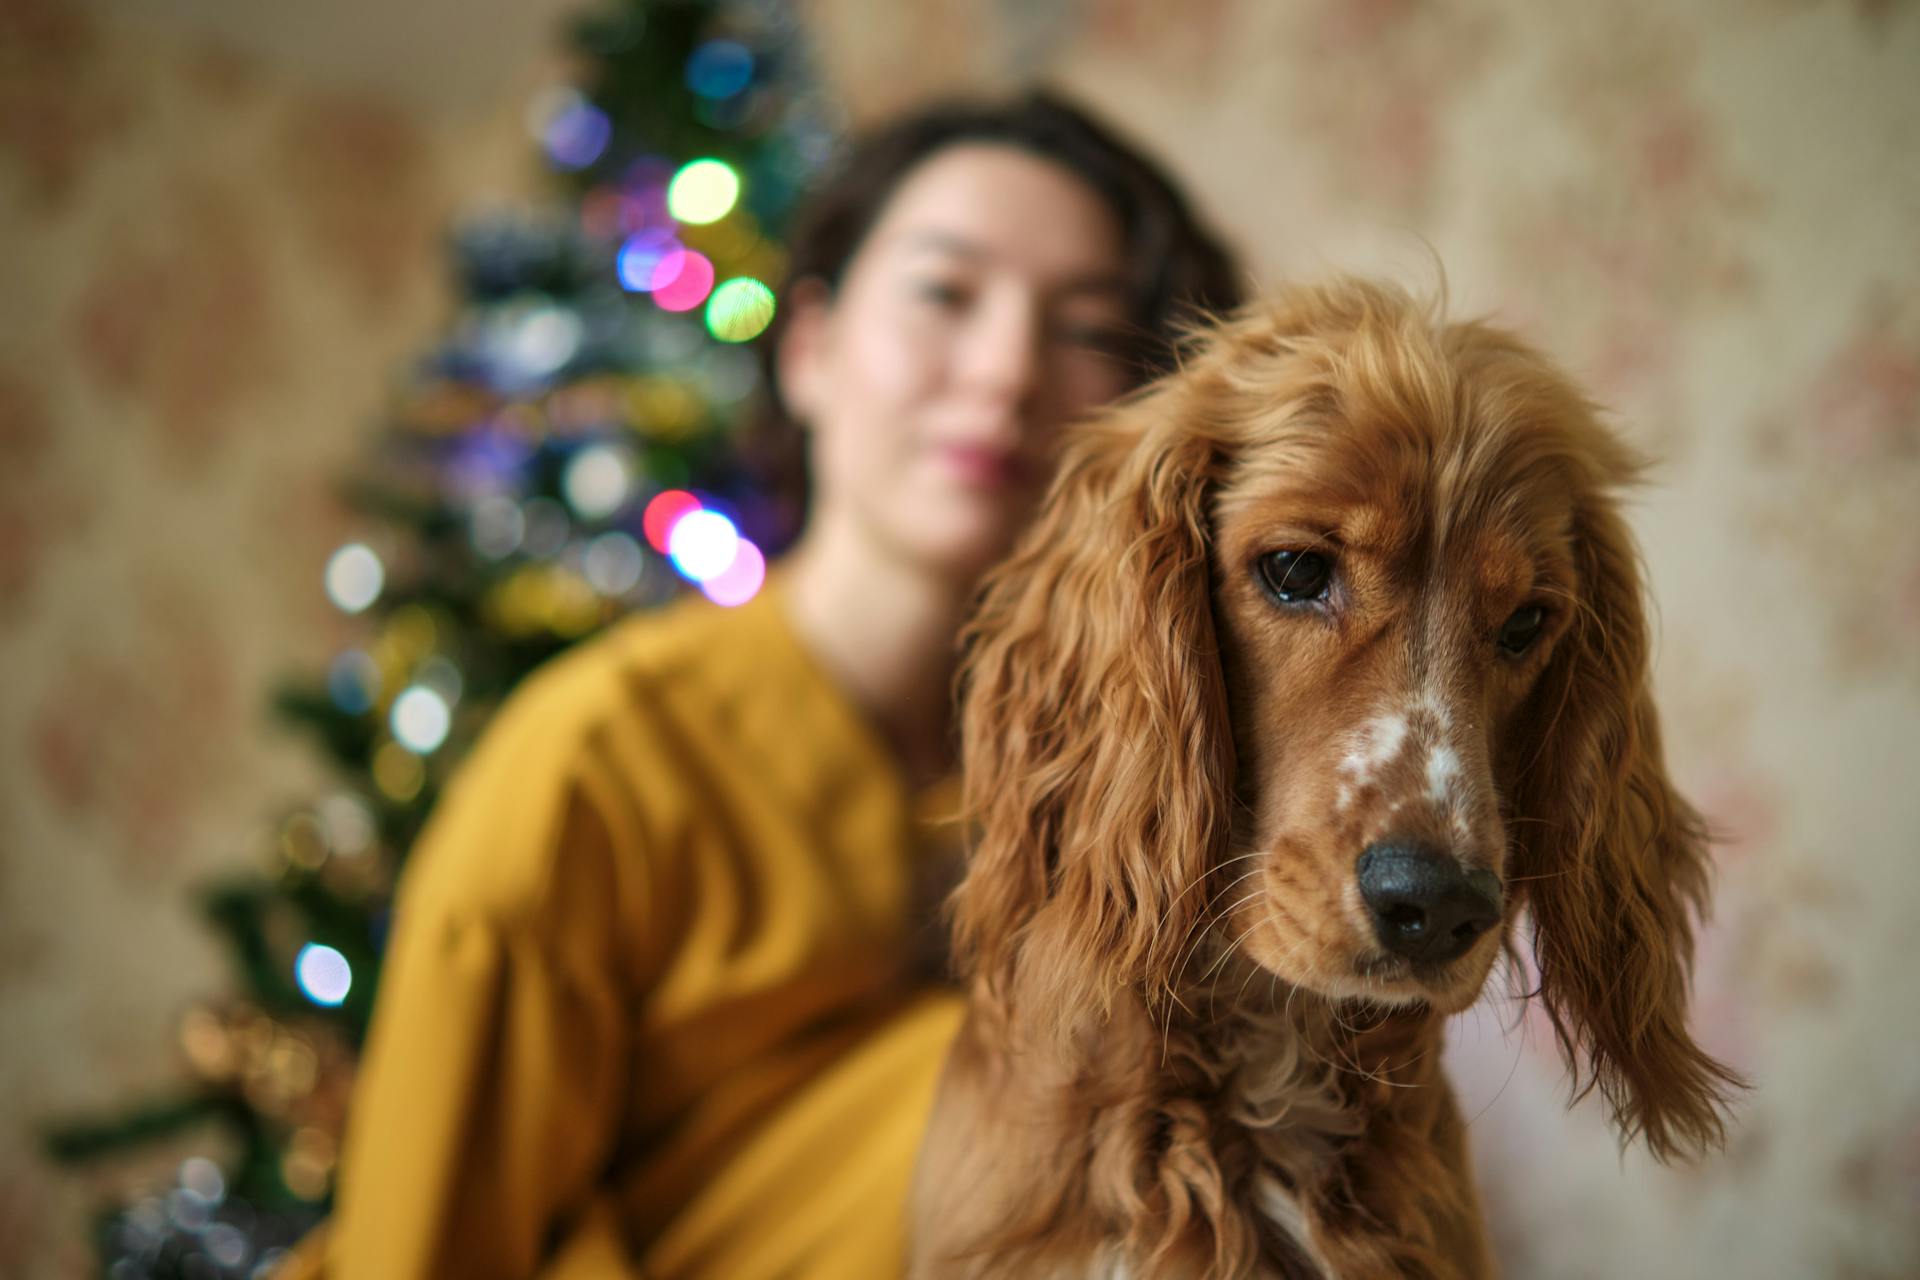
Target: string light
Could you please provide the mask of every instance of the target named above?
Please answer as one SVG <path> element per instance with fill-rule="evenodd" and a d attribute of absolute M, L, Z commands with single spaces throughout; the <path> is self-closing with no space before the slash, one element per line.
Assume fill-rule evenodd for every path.
<path fill-rule="evenodd" d="M 364 544 L 355 542 L 341 547 L 330 557 L 325 572 L 325 585 L 328 596 L 337 607 L 348 614 L 358 614 L 377 600 L 384 586 L 384 568 L 377 554 Z"/>
<path fill-rule="evenodd" d="M 374 815 L 368 805 L 356 796 L 344 792 L 325 797 L 314 808 L 323 829 L 327 844 L 337 854 L 352 857 L 369 851 L 378 837 Z"/>
<path fill-rule="evenodd" d="M 226 1184 L 224 1176 L 217 1165 L 211 1160 L 201 1156 L 193 1156 L 183 1161 L 177 1174 L 181 1187 L 211 1204 L 218 1204 L 226 1197 Z"/>
<path fill-rule="evenodd" d="M 325 1195 L 336 1158 L 336 1151 L 333 1139 L 323 1131 L 307 1125 L 293 1134 L 281 1163 L 282 1178 L 289 1190 L 304 1200 L 318 1201 Z"/>
<path fill-rule="evenodd" d="M 740 538 L 738 542 L 735 555 L 730 564 L 718 574 L 700 584 L 702 592 L 716 604 L 732 607 L 744 604 L 755 596 L 764 582 L 766 567 L 763 554 L 751 540 Z"/>
<path fill-rule="evenodd" d="M 497 337 L 499 357 L 520 377 L 532 382 L 543 381 L 555 375 L 569 363 L 578 352 L 584 337 L 584 322 L 574 310 L 546 303 L 526 307 L 509 318 Z"/>
<path fill-rule="evenodd" d="M 774 316 L 775 302 L 773 291 L 761 281 L 748 277 L 730 279 L 714 290 L 707 304 L 705 318 L 708 330 L 716 338 L 724 342 L 737 343 L 749 341 L 767 328 Z"/>
<path fill-rule="evenodd" d="M 649 228 L 636 233 L 625 241 L 616 255 L 616 275 L 624 289 L 630 292 L 650 292 L 654 287 L 655 274 L 668 255 L 684 252 L 684 248 L 675 238 L 671 230 L 664 228 Z"/>
<path fill-rule="evenodd" d="M 227 1222 L 213 1222 L 200 1235 L 201 1247 L 214 1262 L 225 1268 L 237 1268 L 244 1264 L 251 1249 L 247 1236 L 236 1226 Z"/>
<path fill-rule="evenodd" d="M 612 135 L 612 124 L 605 113 L 587 101 L 575 90 L 562 88 L 548 91 L 536 97 L 530 107 L 528 122 L 531 131 L 557 167 L 578 171 L 590 165 L 604 153 Z"/>
<path fill-rule="evenodd" d="M 295 813 L 281 827 L 280 840 L 281 850 L 289 864 L 307 870 L 313 870 L 323 864 L 329 852 L 329 845 L 324 828 L 314 815 L 307 813 Z"/>
<path fill-rule="evenodd" d="M 720 39 L 708 41 L 697 48 L 689 58 L 686 68 L 685 81 L 690 90 L 704 98 L 719 100 L 730 98 L 747 88 L 753 78 L 754 56 L 745 46 L 736 41 Z"/>
<path fill-rule="evenodd" d="M 420 757 L 398 743 L 389 740 L 376 750 L 371 762 L 371 770 L 375 783 L 383 794 L 398 803 L 408 803 L 416 797 L 424 785 L 425 769 Z"/>
<path fill-rule="evenodd" d="M 655 272 L 652 296 L 656 304 L 665 310 L 673 312 L 691 311 L 708 298 L 715 279 L 715 270 L 710 259 L 695 250 L 682 250 L 663 257 Z"/>
<path fill-rule="evenodd" d="M 632 480 L 632 464 L 624 450 L 611 445 L 596 445 L 580 450 L 569 462 L 562 478 L 562 487 L 568 501 L 578 515 L 589 520 L 603 519 L 619 510 L 627 502 Z"/>
<path fill-rule="evenodd" d="M 465 680 L 459 669 L 452 660 L 442 654 L 434 654 L 421 663 L 414 677 L 414 683 L 434 692 L 451 708 L 458 703 L 464 691 Z"/>
<path fill-rule="evenodd" d="M 303 994 L 314 1003 L 326 1007 L 336 1007 L 343 1003 L 352 985 L 351 967 L 343 954 L 331 947 L 311 942 L 302 947 L 295 960 L 295 979 Z"/>
<path fill-rule="evenodd" d="M 421 686 L 413 686 L 396 697 L 390 715 L 390 727 L 396 742 L 418 755 L 430 754 L 446 740 L 451 724 L 450 709 L 446 701 L 434 690 Z"/>
<path fill-rule="evenodd" d="M 525 521 L 517 504 L 511 499 L 498 495 L 491 495 L 476 501 L 469 515 L 469 535 L 471 543 L 479 554 L 490 560 L 503 559 L 518 548 L 525 532 Z"/>
<path fill-rule="evenodd" d="M 615 530 L 597 536 L 587 547 L 583 557 L 583 572 L 596 591 L 605 596 L 617 598 L 637 586 L 644 571 L 644 556 L 637 542 L 626 533 Z"/>
<path fill-rule="evenodd" d="M 697 225 L 716 222 L 732 209 L 740 194 L 740 178 L 732 167 L 717 159 L 704 158 L 689 162 L 676 173 L 667 188 L 667 207 L 672 216 L 680 222 Z"/>
<path fill-rule="evenodd" d="M 734 560 L 740 541 L 736 527 L 726 516 L 714 511 L 700 510 L 685 514 L 675 523 L 668 537 L 668 554 L 683 575 L 697 582 L 702 582 L 720 575 Z"/>
<path fill-rule="evenodd" d="M 354 648 L 339 654 L 330 665 L 328 675 L 328 692 L 335 705 L 346 715 L 360 715 L 370 710 L 379 696 L 382 682 L 378 665 L 369 654 Z"/>
<path fill-rule="evenodd" d="M 674 526 L 683 516 L 701 509 L 703 505 L 696 496 L 683 490 L 665 490 L 650 500 L 643 512 L 643 531 L 647 541 L 656 551 L 663 555 L 668 553 L 671 534 Z"/>
<path fill-rule="evenodd" d="M 523 546 L 526 553 L 537 558 L 545 558 L 557 554 L 566 544 L 570 535 L 571 525 L 565 507 L 553 499 L 543 496 L 530 498 L 522 507 L 524 527 Z"/>

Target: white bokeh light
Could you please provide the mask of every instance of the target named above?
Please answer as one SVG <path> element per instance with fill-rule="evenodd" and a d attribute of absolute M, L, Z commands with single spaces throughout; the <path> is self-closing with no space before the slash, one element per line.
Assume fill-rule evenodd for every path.
<path fill-rule="evenodd" d="M 475 502 L 469 518 L 470 539 L 477 552 L 490 559 L 500 560 L 518 549 L 525 532 L 525 520 L 517 504 L 512 499 L 498 495 L 490 495 Z"/>
<path fill-rule="evenodd" d="M 617 511 L 627 502 L 632 486 L 632 464 L 623 450 L 607 445 L 597 445 L 582 450 L 571 459 L 565 471 L 562 484 L 568 502 L 579 515 L 587 519 L 601 519 Z"/>
<path fill-rule="evenodd" d="M 522 375 L 531 378 L 544 378 L 557 372 L 573 359 L 579 350 L 584 336 L 584 326 L 578 314 L 549 304 L 529 308 L 503 333 L 502 354 Z"/>
<path fill-rule="evenodd" d="M 325 585 L 328 596 L 337 607 L 350 614 L 361 612 L 377 600 L 384 586 L 384 566 L 375 552 L 363 543 L 352 543 L 339 548 L 330 558 L 325 571 Z"/>
<path fill-rule="evenodd" d="M 331 947 L 316 943 L 308 943 L 299 951 L 295 964 L 295 978 L 303 993 L 316 1004 L 333 1007 L 342 1003 L 351 989 L 352 975 L 350 965 L 342 953 Z"/>
<path fill-rule="evenodd" d="M 523 548 L 527 554 L 539 558 L 551 557 L 566 546 L 571 533 L 571 522 L 563 505 L 551 498 L 540 496 L 528 499 L 522 508 L 524 525 Z"/>
<path fill-rule="evenodd" d="M 217 1164 L 203 1156 L 194 1156 L 182 1161 L 178 1177 L 181 1186 L 208 1203 L 216 1204 L 224 1200 L 226 1193 L 225 1179 Z"/>
<path fill-rule="evenodd" d="M 414 683 L 431 690 L 439 695 L 449 708 L 458 704 L 464 692 L 465 679 L 457 665 L 444 655 L 436 654 L 427 658 L 417 669 L 414 678 Z"/>
<path fill-rule="evenodd" d="M 390 726 L 395 740 L 410 751 L 422 755 L 430 753 L 443 743 L 450 728 L 450 710 L 445 699 L 431 688 L 415 686 L 404 691 L 394 702 L 390 717 Z"/>
<path fill-rule="evenodd" d="M 697 582 L 703 582 L 724 572 L 734 560 L 740 541 L 736 528 L 726 516 L 714 511 L 701 510 L 687 513 L 673 525 L 668 544 L 669 555 L 681 573 Z"/>
<path fill-rule="evenodd" d="M 329 847 L 335 853 L 348 856 L 357 856 L 371 849 L 378 837 L 375 815 L 365 801 L 351 794 L 337 793 L 323 799 L 314 807 Z"/>
<path fill-rule="evenodd" d="M 599 535 L 588 545 L 583 560 L 583 574 L 600 594 L 610 597 L 620 597 L 639 583 L 645 567 L 644 554 L 635 539 L 623 532 L 616 530 Z"/>

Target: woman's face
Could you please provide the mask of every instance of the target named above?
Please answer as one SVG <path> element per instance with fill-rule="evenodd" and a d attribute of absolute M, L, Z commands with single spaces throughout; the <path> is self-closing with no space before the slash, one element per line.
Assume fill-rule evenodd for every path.
<path fill-rule="evenodd" d="M 1122 276 L 1122 236 L 1116 217 L 1090 187 L 1067 169 L 1009 146 L 960 143 L 927 157 L 901 181 L 830 297 L 821 285 L 798 288 L 780 358 L 783 389 L 796 414 L 809 425 L 815 523 L 844 522 L 882 553 L 965 582 L 1005 551 L 1048 479 L 1048 460 L 1058 428 L 1125 391 L 1129 382 L 1116 350 L 1130 319 Z"/>

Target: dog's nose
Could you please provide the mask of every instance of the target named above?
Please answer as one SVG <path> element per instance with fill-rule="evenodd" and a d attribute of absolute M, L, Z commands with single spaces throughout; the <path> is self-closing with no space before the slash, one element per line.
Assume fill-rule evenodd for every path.
<path fill-rule="evenodd" d="M 1411 845 L 1380 843 L 1365 849 L 1357 863 L 1357 879 L 1381 944 L 1391 952 L 1424 963 L 1445 963 L 1465 953 L 1481 935 L 1501 921 L 1501 888 L 1497 875 L 1486 870 L 1467 871 L 1452 857 Z"/>

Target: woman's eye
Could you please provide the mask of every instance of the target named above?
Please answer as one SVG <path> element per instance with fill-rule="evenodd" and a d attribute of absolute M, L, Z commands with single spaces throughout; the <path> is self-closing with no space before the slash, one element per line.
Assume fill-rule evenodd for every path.
<path fill-rule="evenodd" d="M 957 284 L 941 281 L 920 281 L 915 288 L 916 296 L 922 300 L 942 308 L 958 308 L 966 302 L 967 294 L 964 288 Z"/>
<path fill-rule="evenodd" d="M 1103 355 L 1118 356 L 1127 354 L 1132 344 L 1129 333 L 1120 326 L 1105 324 L 1062 324 L 1055 329 L 1055 337 L 1068 345 Z"/>
<path fill-rule="evenodd" d="M 1334 567 L 1333 558 L 1319 552 L 1283 550 L 1269 553 L 1259 560 L 1259 573 L 1266 588 L 1278 601 L 1289 604 L 1302 603 L 1323 599 L 1329 590 Z"/>
<path fill-rule="evenodd" d="M 1517 657 L 1524 653 L 1537 639 L 1543 629 L 1546 616 L 1544 609 L 1534 604 L 1517 609 L 1504 623 L 1498 636 L 1498 648 L 1509 657 Z"/>

